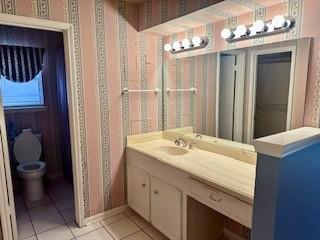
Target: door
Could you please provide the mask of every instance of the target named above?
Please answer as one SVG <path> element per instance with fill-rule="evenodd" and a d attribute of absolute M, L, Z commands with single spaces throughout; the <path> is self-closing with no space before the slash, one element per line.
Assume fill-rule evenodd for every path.
<path fill-rule="evenodd" d="M 156 177 L 152 177 L 151 184 L 151 221 L 153 225 L 169 238 L 172 240 L 180 240 L 182 236 L 182 194 L 180 190 L 165 182 Z"/>
<path fill-rule="evenodd" d="M 234 113 L 235 89 L 236 79 L 236 68 L 235 70 L 236 62 L 236 56 L 223 54 L 220 59 L 220 70 L 219 93 L 219 131 L 218 136 L 224 139 L 233 140 L 233 135 Z"/>
<path fill-rule="evenodd" d="M 17 239 L 17 231 L 15 211 L 13 194 L 12 185 L 10 163 L 8 149 L 7 137 L 5 124 L 4 113 L 1 94 L 0 95 L 0 213 L 2 234 L 4 239 L 8 240 Z"/>
<path fill-rule="evenodd" d="M 235 141 L 242 142 L 243 109 L 244 95 L 245 62 L 245 52 L 237 51 L 230 51 L 227 53 L 218 54 L 218 70 L 219 68 L 217 79 L 218 79 L 217 84 L 216 113 L 218 117 L 216 124 L 216 136 L 225 139 Z"/>
<path fill-rule="evenodd" d="M 254 125 L 254 139 L 278 133 L 283 132 L 287 130 L 287 125 L 288 105 L 290 81 L 291 65 L 291 60 L 292 52 L 281 52 L 279 53 L 265 54 L 257 56 L 256 90 Z"/>
<path fill-rule="evenodd" d="M 127 170 L 128 195 L 128 205 L 144 218 L 148 221 L 150 221 L 150 177 L 148 173 L 140 169 L 129 164 L 128 163 Z"/>

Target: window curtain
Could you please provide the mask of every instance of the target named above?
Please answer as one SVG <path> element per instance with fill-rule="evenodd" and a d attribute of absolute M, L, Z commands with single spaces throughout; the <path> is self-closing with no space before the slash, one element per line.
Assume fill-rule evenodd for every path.
<path fill-rule="evenodd" d="M 30 81 L 35 78 L 36 75 L 42 70 L 44 49 L 42 48 L 25 47 L 19 46 L 8 46 L 0 45 L 0 72 L 2 76 L 11 81 L 15 82 L 19 82 L 21 83 Z"/>

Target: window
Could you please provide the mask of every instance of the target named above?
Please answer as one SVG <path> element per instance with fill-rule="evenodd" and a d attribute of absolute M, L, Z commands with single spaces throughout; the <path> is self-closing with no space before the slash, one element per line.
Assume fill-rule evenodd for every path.
<path fill-rule="evenodd" d="M 36 77 L 30 81 L 22 83 L 16 82 L 11 81 L 5 78 L 1 74 L 0 83 L 1 93 L 4 107 L 13 107 L 36 106 L 43 106 L 44 104 L 43 88 L 42 81 L 42 75 L 41 70 Z"/>

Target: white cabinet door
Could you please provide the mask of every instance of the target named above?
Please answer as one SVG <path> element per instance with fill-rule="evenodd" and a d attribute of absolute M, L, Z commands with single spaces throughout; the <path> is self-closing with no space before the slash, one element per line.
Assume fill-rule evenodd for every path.
<path fill-rule="evenodd" d="M 150 175 L 146 172 L 136 167 L 129 164 L 127 166 L 127 182 L 128 190 L 127 188 L 128 194 L 128 205 L 139 214 L 148 221 L 150 221 Z"/>
<path fill-rule="evenodd" d="M 154 226 L 164 234 L 172 240 L 181 240 L 182 224 L 182 194 L 180 190 L 169 184 L 155 177 L 152 177 L 151 184 L 151 221 Z"/>

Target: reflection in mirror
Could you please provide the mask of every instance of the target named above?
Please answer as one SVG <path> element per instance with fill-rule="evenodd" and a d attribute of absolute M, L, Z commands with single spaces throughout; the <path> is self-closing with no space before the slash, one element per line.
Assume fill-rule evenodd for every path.
<path fill-rule="evenodd" d="M 251 144 L 253 139 L 285 131 L 303 126 L 309 55 L 311 38 L 298 39 L 222 52 L 169 60 L 164 63 L 164 84 L 165 88 L 185 90 L 195 87 L 196 91 L 171 91 L 164 94 L 164 123 L 165 129 L 171 129 L 192 126 L 194 130 L 194 138 L 200 133 L 203 138 L 214 137 L 244 143 Z"/>
<path fill-rule="evenodd" d="M 257 56 L 256 79 L 256 91 L 254 121 L 254 138 L 264 137 L 276 133 L 286 131 L 287 127 L 287 119 L 288 107 L 289 98 L 290 74 L 292 59 L 292 52 L 280 52 L 276 53 L 262 54 Z"/>

